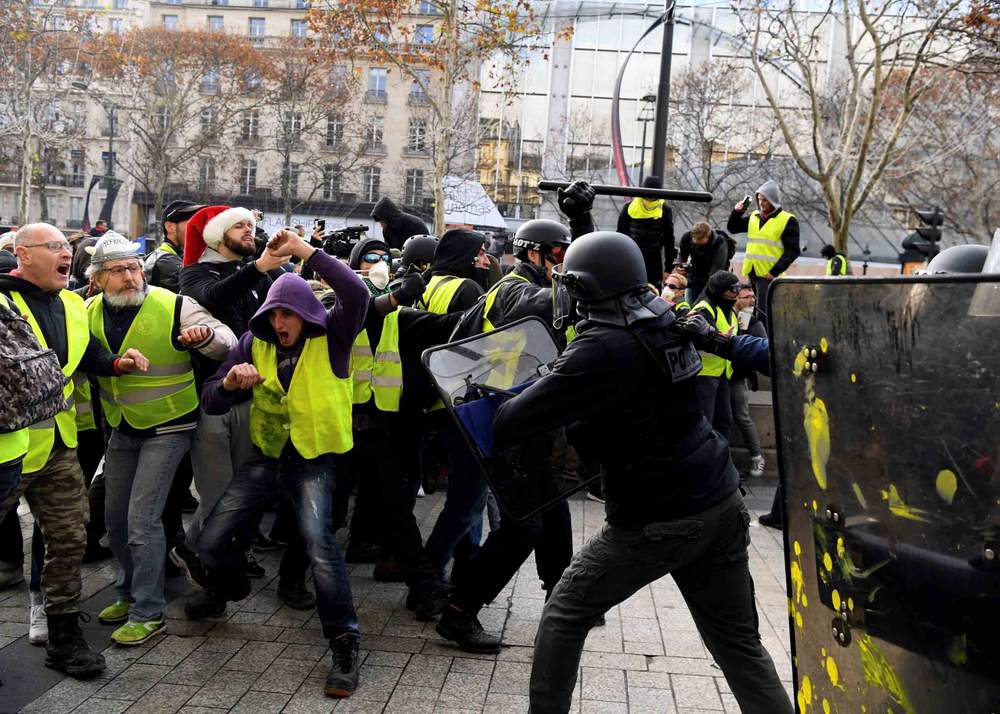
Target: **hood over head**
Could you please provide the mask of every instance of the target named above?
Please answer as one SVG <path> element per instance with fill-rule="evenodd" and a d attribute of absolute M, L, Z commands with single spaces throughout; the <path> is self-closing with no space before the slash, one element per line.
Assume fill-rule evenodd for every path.
<path fill-rule="evenodd" d="M 392 219 L 402 215 L 403 213 L 389 197 L 381 197 L 375 204 L 370 215 L 375 221 L 391 222 Z"/>
<path fill-rule="evenodd" d="M 781 209 L 781 199 L 779 185 L 773 180 L 767 180 L 756 190 L 755 194 L 763 195 L 776 209 Z"/>
<path fill-rule="evenodd" d="M 479 251 L 486 244 L 486 237 L 481 233 L 466 229 L 456 228 L 447 231 L 441 236 L 435 251 L 431 269 L 434 274 L 447 274 L 470 278 L 475 275 L 475 268 L 473 262 Z"/>
<path fill-rule="evenodd" d="M 359 270 L 361 257 L 366 253 L 373 249 L 380 249 L 389 253 L 390 249 L 386 242 L 380 238 L 370 237 L 365 237 L 358 241 L 352 249 L 349 259 L 349 266 L 354 270 Z"/>
<path fill-rule="evenodd" d="M 291 310 L 301 317 L 305 323 L 303 333 L 305 337 L 314 337 L 326 334 L 327 312 L 317 298 L 306 280 L 293 273 L 285 273 L 275 280 L 268 291 L 267 298 L 249 322 L 249 328 L 255 337 L 277 345 L 278 341 L 268 318 L 268 313 L 275 308 L 283 308 Z"/>

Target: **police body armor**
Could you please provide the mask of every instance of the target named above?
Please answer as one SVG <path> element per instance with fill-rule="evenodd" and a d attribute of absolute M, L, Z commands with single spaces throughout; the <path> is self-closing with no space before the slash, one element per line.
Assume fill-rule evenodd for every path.
<path fill-rule="evenodd" d="M 769 297 L 774 400 L 786 524 L 786 561 L 796 696 L 799 711 L 990 712 L 1000 707 L 1000 486 L 1000 367 L 993 355 L 1000 336 L 1000 275 L 783 279 L 772 284 Z"/>

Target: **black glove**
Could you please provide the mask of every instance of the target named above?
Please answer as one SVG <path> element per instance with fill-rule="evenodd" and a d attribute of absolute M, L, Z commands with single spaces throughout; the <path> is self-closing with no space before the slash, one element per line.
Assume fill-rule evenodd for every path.
<path fill-rule="evenodd" d="M 570 219 L 578 218 L 591 211 L 595 195 L 594 189 L 587 183 L 583 181 L 576 181 L 566 188 L 557 190 L 557 202 L 560 210 Z"/>
<path fill-rule="evenodd" d="M 423 295 L 426 289 L 426 283 L 423 277 L 418 271 L 414 270 L 413 272 L 409 272 L 402 277 L 399 287 L 393 293 L 396 302 L 401 305 L 410 306 Z"/>
<path fill-rule="evenodd" d="M 676 321 L 676 325 L 681 334 L 685 336 L 700 350 L 728 358 L 731 351 L 731 336 L 721 332 L 708 322 L 702 314 L 690 310 L 685 316 Z"/>

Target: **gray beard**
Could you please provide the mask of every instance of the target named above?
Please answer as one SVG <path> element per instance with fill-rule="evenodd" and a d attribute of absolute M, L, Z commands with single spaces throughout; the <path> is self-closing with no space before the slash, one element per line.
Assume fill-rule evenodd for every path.
<path fill-rule="evenodd" d="M 113 295 L 107 292 L 103 293 L 103 298 L 111 307 L 118 308 L 139 306 L 143 303 L 145 298 L 148 293 L 148 286 L 144 285 L 142 290 L 132 295 Z"/>

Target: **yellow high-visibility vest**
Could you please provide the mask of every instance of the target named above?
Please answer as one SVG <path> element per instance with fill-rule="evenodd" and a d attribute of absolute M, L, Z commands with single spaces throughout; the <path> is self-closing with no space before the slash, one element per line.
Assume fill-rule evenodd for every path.
<path fill-rule="evenodd" d="M 530 282 L 527 278 L 512 272 L 504 276 L 501 280 L 494 284 L 486 294 L 484 298 L 485 302 L 483 314 L 483 321 L 482 332 L 487 332 L 496 328 L 489 319 L 488 316 L 491 311 L 497 297 L 500 286 L 504 284 L 504 281 L 511 280 L 520 280 L 524 282 Z"/>
<path fill-rule="evenodd" d="M 848 274 L 846 257 L 839 254 L 828 260 L 825 274 L 829 276 L 832 275 L 843 276 Z M 834 262 L 837 261 L 837 268 L 834 268 Z"/>
<path fill-rule="evenodd" d="M 754 210 L 750 215 L 748 229 L 748 240 L 745 254 L 742 265 L 742 273 L 745 277 L 753 269 L 755 275 L 759 277 L 766 276 L 783 254 L 784 250 L 781 237 L 790 219 L 795 216 L 783 210 L 771 216 L 762 226 L 759 211 Z"/>
<path fill-rule="evenodd" d="M 93 410 L 91 386 L 86 374 L 77 371 L 72 378 L 74 386 L 73 397 L 76 410 L 76 423 L 78 432 L 97 429 Z"/>
<path fill-rule="evenodd" d="M 467 279 L 449 275 L 435 275 L 430 280 L 420 301 L 421 305 L 426 311 L 442 315 L 448 313 L 448 309 L 454 296 L 463 283 Z"/>
<path fill-rule="evenodd" d="M 278 375 L 276 345 L 254 337 L 251 348 L 253 364 L 265 381 L 253 389 L 250 422 L 251 441 L 268 457 L 278 458 L 289 439 L 302 458 L 311 459 L 330 453 L 344 454 L 353 447 L 352 422 L 352 399 L 353 387 L 351 378 L 340 378 L 333 371 L 329 357 L 327 336 L 306 338 L 287 392 L 281 384 Z"/>
<path fill-rule="evenodd" d="M 732 362 L 712 353 L 701 352 L 702 368 L 698 375 L 716 377 L 724 375 L 726 379 L 730 379 L 733 371 Z M 726 332 L 732 329 L 734 336 L 738 331 L 738 319 L 735 313 L 731 311 L 728 317 L 723 310 L 717 309 L 707 301 L 699 301 L 692 310 L 704 308 L 713 316 L 716 328 L 721 332 Z"/>
<path fill-rule="evenodd" d="M 188 351 L 175 349 L 171 338 L 178 295 L 165 289 L 150 286 L 140 309 L 133 320 L 118 351 L 119 356 L 134 347 L 150 360 L 150 366 L 146 372 L 136 372 L 113 377 L 98 377 L 100 397 L 106 420 L 113 427 L 118 427 L 123 417 L 135 429 L 149 429 L 169 422 L 197 409 L 198 401 L 192 364 Z M 90 301 L 88 308 L 90 331 L 106 348 L 110 350 L 104 327 L 103 295 L 98 295 Z"/>
<path fill-rule="evenodd" d="M 366 404 L 374 394 L 376 408 L 386 412 L 398 412 L 402 393 L 402 367 L 399 350 L 398 310 L 390 313 L 384 318 L 381 335 L 374 355 L 372 352 L 368 334 L 364 328 L 360 331 L 352 347 L 351 362 L 351 370 L 353 382 L 353 404 Z"/>
<path fill-rule="evenodd" d="M 69 448 L 77 448 L 76 412 L 73 400 L 73 383 L 71 378 L 84 354 L 91 338 L 88 329 L 86 308 L 82 298 L 69 290 L 61 290 L 58 295 L 63 304 L 66 323 L 67 347 L 67 363 L 61 368 L 66 380 L 62 391 L 67 406 L 52 418 L 29 426 L 29 447 L 21 469 L 24 474 L 35 473 L 45 467 L 55 442 L 55 430 L 58 429 L 63 444 Z M 22 296 L 17 292 L 11 292 L 10 296 L 29 323 L 42 348 L 48 347 L 37 321 Z"/>

